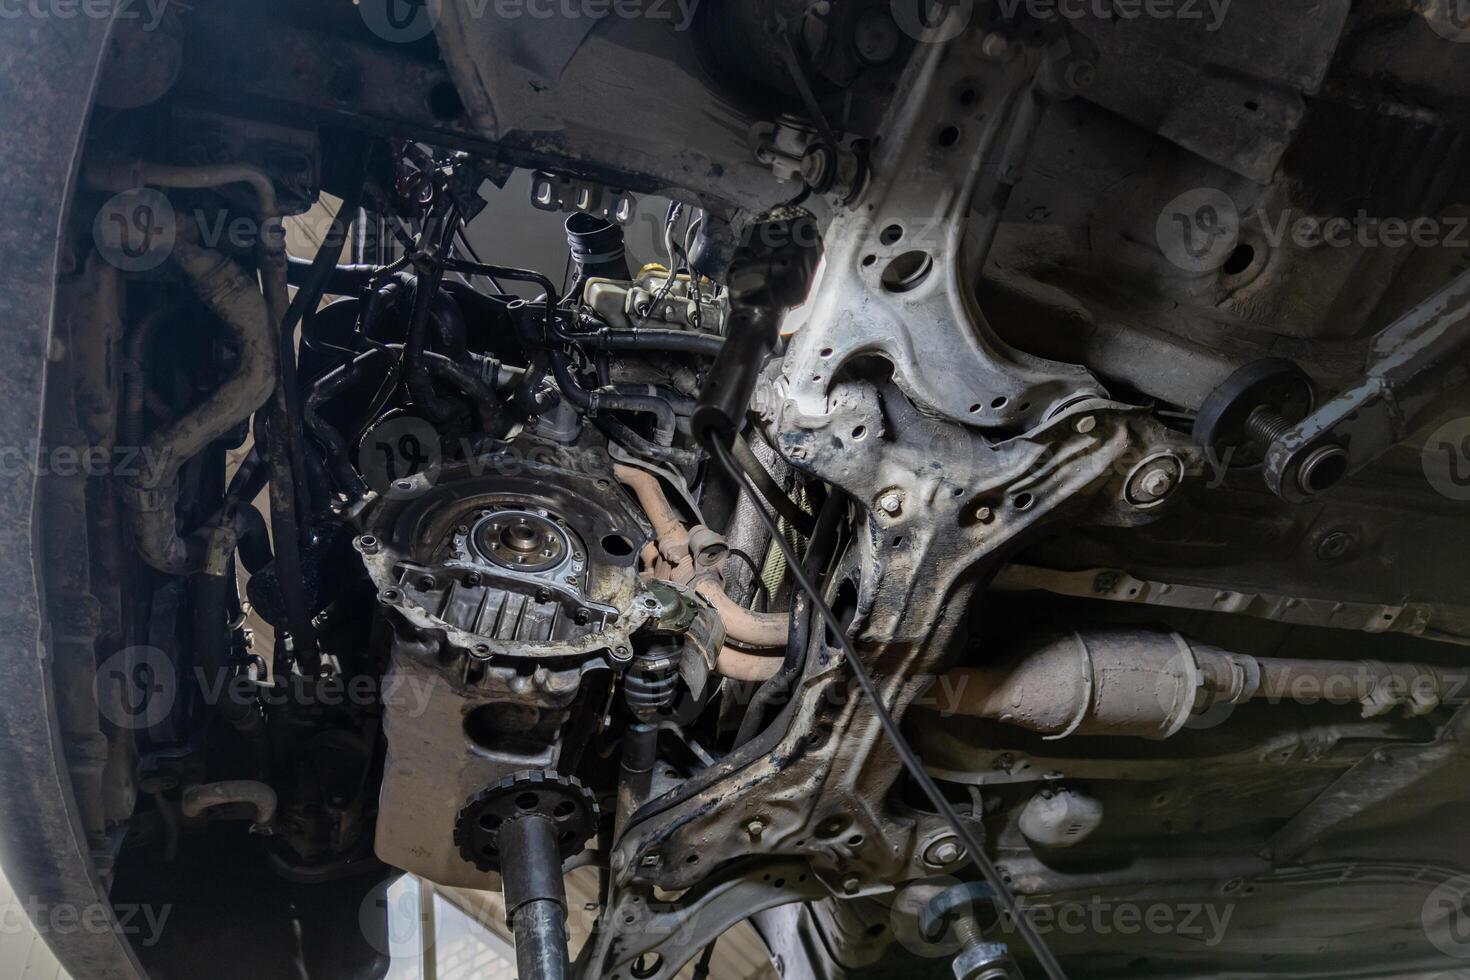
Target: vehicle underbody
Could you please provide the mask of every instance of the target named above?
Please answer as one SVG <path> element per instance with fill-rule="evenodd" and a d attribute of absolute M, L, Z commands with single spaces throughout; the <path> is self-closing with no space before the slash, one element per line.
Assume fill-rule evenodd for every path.
<path fill-rule="evenodd" d="M 383 977 L 383 890 L 402 872 L 448 887 L 503 893 L 523 977 L 671 978 L 748 920 L 787 980 L 924 976 L 1443 977 L 1470 957 L 1470 855 L 1461 830 L 1470 764 L 1470 428 L 1464 395 L 1470 339 L 1470 31 L 1450 2 L 1398 0 L 1135 5 L 764 1 L 515 15 L 466 1 L 200 0 L 187 9 L 52 22 L 4 49 L 3 71 L 76 76 L 6 108 L 11 418 L 2 424 L 17 471 L 4 497 L 15 657 L 0 685 L 13 752 L 1 784 L 6 873 L 43 902 L 174 909 L 157 943 L 127 943 L 126 930 L 47 938 L 75 977 Z M 567 268 L 525 269 L 510 236 L 477 255 L 464 228 L 522 170 L 547 221 L 567 221 Z M 568 953 L 563 870 L 599 874 L 596 930 Z M 328 197 L 342 203 L 318 251 L 288 256 L 281 224 Z M 656 224 L 661 264 L 630 268 L 623 226 Z"/>

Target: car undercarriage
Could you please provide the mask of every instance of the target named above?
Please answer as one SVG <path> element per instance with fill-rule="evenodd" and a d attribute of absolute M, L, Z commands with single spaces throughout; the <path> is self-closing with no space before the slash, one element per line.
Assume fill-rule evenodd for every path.
<path fill-rule="evenodd" d="M 522 979 L 708 977 L 711 949 L 746 922 L 786 980 L 911 977 L 1422 977 L 1459 975 L 1470 955 L 1470 856 L 1462 825 L 1470 763 L 1470 360 L 1470 23 L 1455 0 L 1157 1 L 284 0 L 109 3 L 65 17 L 54 0 L 0 20 L 5 163 L 4 488 L 7 661 L 1 668 L 0 859 L 17 892 L 46 906 L 106 907 L 110 926 L 42 936 L 77 980 L 191 976 L 363 980 L 387 976 L 385 890 L 402 875 L 499 897 Z M 469 236 L 529 171 L 525 207 L 566 234 L 565 264 L 529 268 L 512 233 Z M 596 875 L 595 927 L 569 941 L 569 873 Z M 137 908 L 172 910 L 146 944 L 121 924 Z M 660 254 L 637 268 L 629 244 L 641 230 Z M 328 214 L 306 247 L 295 237 L 306 214 Z"/>

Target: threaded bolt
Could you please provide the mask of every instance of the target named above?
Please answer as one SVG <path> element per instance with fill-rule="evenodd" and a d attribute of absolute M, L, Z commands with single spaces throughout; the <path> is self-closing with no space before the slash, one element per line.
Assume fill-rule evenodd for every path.
<path fill-rule="evenodd" d="M 1245 427 L 1247 432 L 1263 449 L 1268 448 L 1276 442 L 1292 428 L 1292 424 L 1275 410 L 1265 406 L 1260 406 L 1253 411 L 1246 420 Z"/>

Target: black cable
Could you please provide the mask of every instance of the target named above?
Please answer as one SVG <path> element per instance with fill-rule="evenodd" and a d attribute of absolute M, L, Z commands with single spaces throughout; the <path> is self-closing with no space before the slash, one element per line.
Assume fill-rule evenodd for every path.
<path fill-rule="evenodd" d="M 964 822 L 923 766 L 879 696 L 871 676 L 852 644 L 845 626 L 820 595 L 791 546 L 782 536 L 776 521 L 760 503 L 760 493 L 751 478 L 717 439 L 709 439 L 710 456 L 758 503 L 757 510 L 786 559 L 790 572 L 839 643 L 855 678 L 871 704 L 881 727 L 904 765 L 965 846 L 972 861 L 995 893 L 997 900 L 1028 944 L 1050 980 L 1066 980 L 1066 975 L 1053 953 L 1048 949 L 972 831 Z"/>
<path fill-rule="evenodd" d="M 718 937 L 705 947 L 691 974 L 691 980 L 707 980 L 710 975 L 712 960 Z"/>
<path fill-rule="evenodd" d="M 760 570 L 754 558 L 746 552 L 737 548 L 728 548 L 728 554 L 741 560 L 748 566 L 752 573 L 752 582 L 760 582 Z"/>
<path fill-rule="evenodd" d="M 790 498 L 744 440 L 737 438 L 734 442 L 734 457 L 745 471 L 756 483 L 760 490 L 758 500 L 764 500 L 792 527 L 804 537 L 810 537 L 816 521 L 815 516 L 806 512 Z"/>

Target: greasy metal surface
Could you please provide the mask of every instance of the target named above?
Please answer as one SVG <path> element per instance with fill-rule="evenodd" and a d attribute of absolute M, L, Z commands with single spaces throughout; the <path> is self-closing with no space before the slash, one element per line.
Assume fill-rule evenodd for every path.
<path fill-rule="evenodd" d="M 1014 563 L 1003 568 L 994 580 L 997 587 L 1018 590 L 1040 589 L 1058 595 L 1246 615 L 1298 625 L 1362 631 L 1375 634 L 1402 633 L 1414 636 L 1429 636 L 1443 642 L 1470 645 L 1470 608 L 1411 602 L 1388 604 L 1365 603 L 1226 588 L 1220 585 L 1202 586 L 1142 579 L 1115 568 L 1095 568 L 1070 572 Z"/>
<path fill-rule="evenodd" d="M 457 655 L 481 660 L 494 656 L 556 660 L 600 654 L 621 661 L 631 656 L 630 634 L 656 615 L 657 603 L 641 584 L 631 562 L 648 534 L 627 499 L 613 491 L 611 476 L 562 469 L 550 463 L 525 464 L 529 472 L 496 474 L 510 466 L 511 455 L 493 455 L 467 465 L 447 469 L 431 482 L 425 473 L 398 483 L 393 495 L 364 518 L 364 531 L 354 542 L 378 592 L 379 601 L 395 623 L 439 639 Z M 526 572 L 471 555 L 470 539 L 484 521 L 494 523 L 495 515 L 529 507 L 529 517 L 566 535 L 557 567 Z"/>
<path fill-rule="evenodd" d="M 1043 63 L 1039 51 L 1016 48 L 997 65 L 978 54 L 982 28 L 949 46 L 920 46 L 884 130 L 895 137 L 875 163 L 870 189 L 832 222 L 824 277 L 808 302 L 814 312 L 756 402 L 769 437 L 787 463 L 840 488 L 867 509 L 848 558 L 833 580 L 854 615 L 852 630 L 891 710 L 901 717 L 928 684 L 924 678 L 945 662 L 975 590 L 1017 541 L 1046 527 L 1074 523 L 1137 525 L 1151 516 L 1124 499 L 1129 462 L 1184 444 L 1137 409 L 1106 399 L 1085 371 L 1016 354 L 990 336 L 969 289 L 963 248 L 971 197 L 1003 137 L 996 119 L 1019 98 L 1033 98 L 1032 76 Z M 812 874 L 834 895 L 865 895 L 928 872 L 922 855 L 944 830 L 942 819 L 885 803 L 900 763 L 878 733 L 871 707 L 850 691 L 841 654 L 818 627 L 791 704 L 768 736 L 637 811 L 613 853 L 614 880 L 622 886 L 651 882 L 666 890 L 697 886 L 712 865 L 756 855 L 806 857 Z M 924 250 L 931 266 L 911 265 L 907 281 L 882 277 L 887 263 L 912 250 Z M 980 426 L 1024 428 L 1023 437 L 986 439 Z M 866 355 L 877 355 L 892 368 L 892 380 L 876 370 L 859 367 Z M 953 157 L 936 137 L 951 124 L 957 128 Z"/>
<path fill-rule="evenodd" d="M 616 891 L 603 919 L 604 924 L 617 924 L 618 930 L 604 928 L 578 957 L 576 975 L 584 980 L 612 977 L 637 977 L 643 980 L 670 980 L 709 943 L 757 912 L 794 901 L 819 898 L 825 891 L 801 861 L 787 861 L 739 864 L 707 878 L 698 887 L 674 900 L 661 900 L 650 886 L 636 886 Z M 661 958 L 653 969 L 632 971 L 642 956 L 656 953 Z"/>
<path fill-rule="evenodd" d="M 549 462 L 511 461 L 509 454 L 442 469 L 431 485 L 425 473 L 368 513 L 355 544 L 376 587 L 392 652 L 383 725 L 388 742 L 375 847 L 383 861 L 447 886 L 494 888 L 499 876 L 465 862 L 454 842 L 455 818 L 474 795 L 515 772 L 557 766 L 558 734 L 574 709 L 597 713 L 603 705 L 577 702 L 585 680 L 631 658 L 631 633 L 658 616 L 659 602 L 644 588 L 631 562 L 647 533 L 631 504 L 615 487 L 610 472 L 565 470 Z M 537 543 L 548 534 L 561 544 L 544 569 L 525 572 L 475 555 L 477 530 L 490 532 L 498 537 L 510 528 L 535 528 Z M 607 537 L 617 537 L 631 554 L 608 552 Z"/>
<path fill-rule="evenodd" d="M 1292 862 L 1311 849 L 1329 841 L 1331 834 L 1341 826 L 1366 813 L 1371 816 L 1374 808 L 1413 791 L 1415 787 L 1430 780 L 1462 785 L 1466 766 L 1470 761 L 1470 746 L 1465 742 L 1470 730 L 1470 709 L 1461 708 L 1429 744 L 1408 746 L 1386 746 L 1368 755 L 1337 779 L 1272 836 L 1267 846 L 1267 854 L 1279 864 Z"/>
<path fill-rule="evenodd" d="M 0 25 L 0 70 L 9 79 L 47 79 L 44 85 L 17 85 L 0 105 L 0 132 L 4 132 L 3 161 L 9 176 L 0 187 L 0 203 L 8 219 L 0 230 L 0 252 L 6 256 L 7 286 L 0 294 L 5 355 L 0 361 L 8 407 L 0 421 L 0 443 L 35 453 L 41 429 L 42 393 L 54 319 L 54 287 L 60 259 L 58 238 L 75 178 L 75 161 L 111 22 L 89 16 L 62 19 L 6 18 Z M 43 623 L 36 566 L 35 469 L 27 466 L 20 477 L 0 482 L 0 504 L 5 545 L 0 551 L 0 577 L 7 599 L 0 608 L 0 625 L 13 653 L 0 662 L 1 719 L 8 749 L 0 776 L 0 820 L 6 831 L 3 840 L 5 873 L 18 895 L 53 906 L 65 903 L 80 910 L 108 903 L 90 861 L 66 769 L 56 712 L 51 662 Z M 136 980 L 140 971 L 122 936 L 112 931 L 78 931 L 66 936 L 49 936 L 53 951 L 74 976 L 110 980 Z"/>
<path fill-rule="evenodd" d="M 436 26 L 437 41 L 473 124 L 503 157 L 534 159 L 541 166 L 575 172 L 618 173 L 620 186 L 652 191 L 686 189 L 706 203 L 758 208 L 791 197 L 792 187 L 780 183 L 747 149 L 747 133 L 758 119 L 709 82 L 698 45 L 698 32 L 671 22 L 682 18 L 676 4 L 663 8 L 669 15 L 613 18 L 508 18 L 477 16 L 472 5 L 445 3 Z M 629 51 L 639 52 L 637 73 L 627 71 Z"/>
<path fill-rule="evenodd" d="M 1337 0 L 1308 7 L 1263 0 L 1238 0 L 1230 4 L 1180 5 L 1174 17 L 1090 17 L 1081 19 L 1077 28 L 1099 46 L 1098 80 L 1086 97 L 1169 140 L 1258 183 L 1269 182 L 1305 115 L 1304 97 L 1316 94 L 1326 75 L 1349 12 L 1349 0 Z"/>

